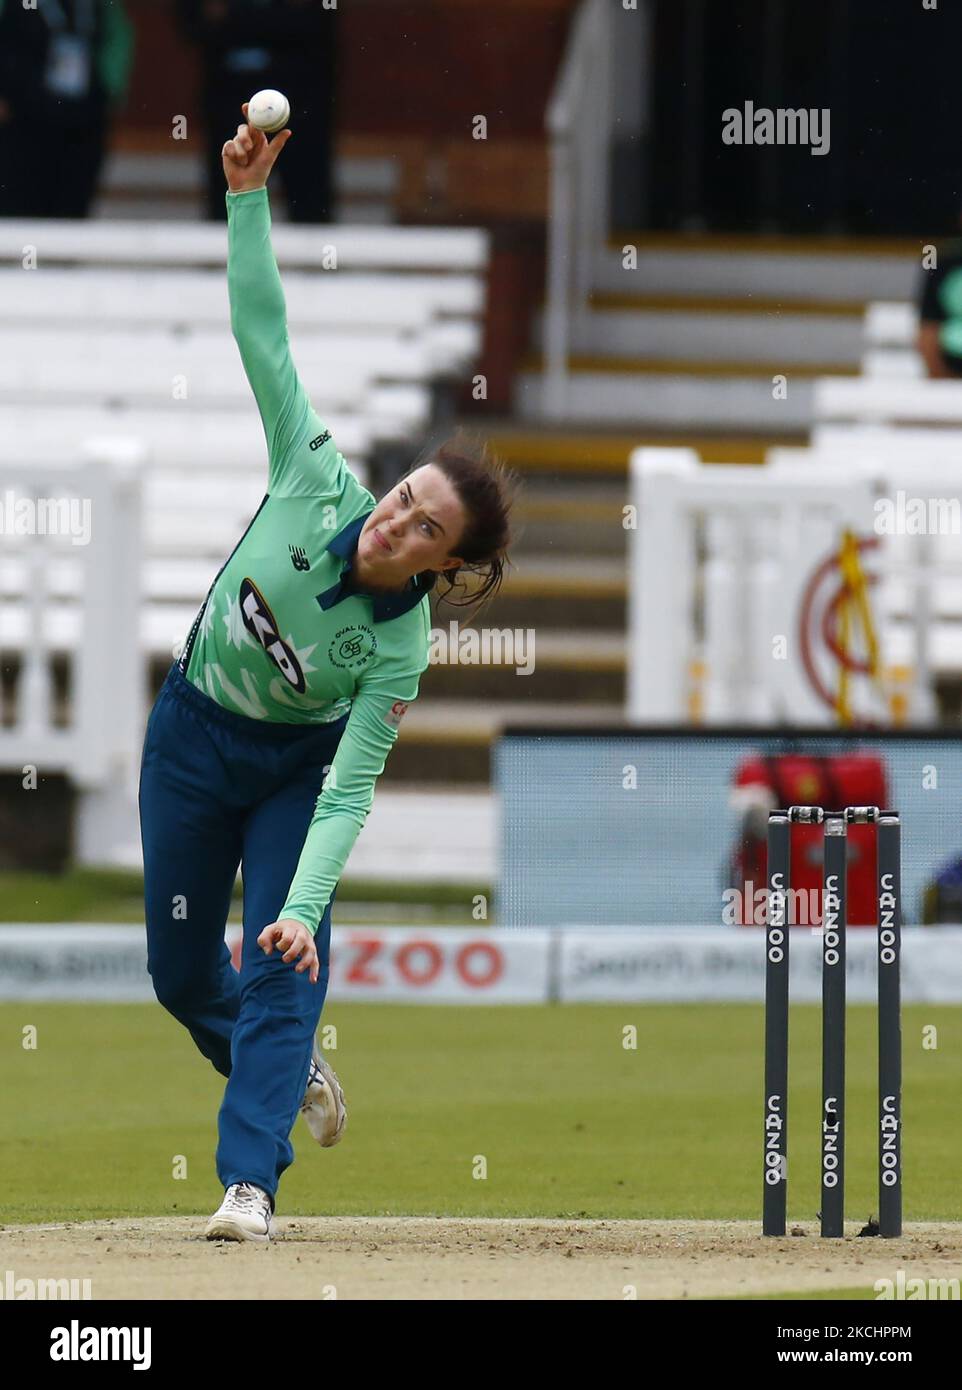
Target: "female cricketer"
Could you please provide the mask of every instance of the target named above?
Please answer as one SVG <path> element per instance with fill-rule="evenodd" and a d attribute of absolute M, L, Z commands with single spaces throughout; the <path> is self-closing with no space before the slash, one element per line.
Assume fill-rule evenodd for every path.
<path fill-rule="evenodd" d="M 341 1088 L 315 1039 L 328 981 L 332 902 L 339 877 L 372 803 L 374 787 L 428 662 L 431 591 L 440 578 L 451 593 L 465 570 L 481 580 L 467 601 L 479 602 L 498 590 L 507 556 L 514 480 L 498 461 L 456 439 L 424 456 L 379 502 L 356 480 L 309 401 L 291 361 L 283 291 L 271 244 L 267 178 L 291 131 L 268 137 L 245 122 L 223 148 L 228 224 L 228 285 L 232 330 L 263 421 L 269 456 L 267 495 L 213 583 L 146 722 L 140 784 L 148 963 L 156 996 L 226 1080 L 215 1165 L 226 1196 L 205 1231 L 210 1239 L 269 1241 L 279 1178 L 294 1159 L 289 1137 L 299 1109 L 322 1147 L 339 1141 L 347 1118 Z M 243 874 L 243 941 L 239 974 L 232 966 L 223 935 L 239 863 Z"/>

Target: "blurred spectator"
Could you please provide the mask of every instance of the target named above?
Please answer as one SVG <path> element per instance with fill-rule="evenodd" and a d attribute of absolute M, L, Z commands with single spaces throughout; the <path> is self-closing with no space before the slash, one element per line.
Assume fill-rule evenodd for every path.
<path fill-rule="evenodd" d="M 316 0 L 175 0 L 184 34 L 199 46 L 203 72 L 203 110 L 206 128 L 207 216 L 225 219 L 225 184 L 220 150 L 243 120 L 241 104 L 262 88 L 273 88 L 284 92 L 291 104 L 291 128 L 295 132 L 275 173 L 280 176 L 291 222 L 326 222 L 332 215 L 332 163 L 336 26 L 337 11 Z"/>
<path fill-rule="evenodd" d="M 0 0 L 0 215 L 78 218 L 87 216 L 95 194 L 105 151 L 110 116 L 125 100 L 133 54 L 133 31 L 121 0 L 38 0 L 26 9 L 21 0 Z"/>
<path fill-rule="evenodd" d="M 918 349 L 924 361 L 929 378 L 946 378 L 962 376 L 962 239 L 938 247 L 937 268 L 922 271 Z"/>

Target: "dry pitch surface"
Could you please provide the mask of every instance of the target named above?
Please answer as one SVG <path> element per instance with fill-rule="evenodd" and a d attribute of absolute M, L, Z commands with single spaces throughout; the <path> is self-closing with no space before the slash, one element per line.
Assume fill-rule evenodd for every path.
<path fill-rule="evenodd" d="M 34 1278 L 90 1278 L 92 1298 L 475 1299 L 628 1299 L 671 1299 L 807 1292 L 854 1287 L 869 1291 L 878 1278 L 948 1278 L 962 1277 L 962 1224 L 913 1223 L 900 1240 L 859 1239 L 855 1223 L 843 1241 L 821 1241 L 814 1226 L 794 1228 L 805 1234 L 765 1240 L 750 1222 L 600 1221 L 340 1217 L 279 1219 L 275 1243 L 267 1247 L 205 1241 L 202 1216 L 0 1228 L 0 1270 Z"/>

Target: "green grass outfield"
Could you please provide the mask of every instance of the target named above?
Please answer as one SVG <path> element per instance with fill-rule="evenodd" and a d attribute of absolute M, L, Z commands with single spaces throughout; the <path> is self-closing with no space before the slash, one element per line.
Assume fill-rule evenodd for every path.
<path fill-rule="evenodd" d="M 827 1289 L 801 1291 L 735 1295 L 730 1301 L 840 1301 L 878 1301 L 878 1296 L 873 1288 L 865 1287 Z"/>
<path fill-rule="evenodd" d="M 0 922 L 36 923 L 135 923 L 143 921 L 143 874 L 138 870 L 72 867 L 60 875 L 0 870 Z M 485 883 L 468 884 L 377 881 L 346 877 L 339 884 L 333 920 L 340 926 L 376 921 L 398 924 L 424 925 L 493 925 L 495 920 L 493 904 L 486 923 L 479 924 L 472 914 L 475 894 L 483 893 L 492 905 L 492 887 Z M 242 884 L 235 884 L 229 922 L 242 922 Z"/>
<path fill-rule="evenodd" d="M 297 1159 L 282 1183 L 279 1210 L 284 1214 L 420 1214 L 505 1216 L 760 1219 L 763 1008 L 749 1005 L 660 1005 L 444 1007 L 338 1004 L 326 1008 L 323 1023 L 337 1025 L 338 1051 L 329 1054 L 345 1085 L 351 1116 L 344 1143 L 321 1152 L 299 1120 L 295 1132 Z M 42 1005 L 27 1002 L 0 1005 L 0 1179 L 2 1222 L 209 1212 L 221 1198 L 212 1162 L 222 1081 L 174 1021 L 156 1005 Z M 962 1148 L 962 1008 L 915 1006 L 903 1010 L 905 1220 L 959 1219 L 958 1155 Z M 789 1217 L 812 1222 L 818 1206 L 820 1020 L 815 1006 L 792 1009 Z M 854 1006 L 849 1013 L 847 1215 L 854 1221 L 876 1210 L 874 1009 Z M 938 1049 L 923 1050 L 923 1027 L 937 1026 Z M 21 1046 L 26 1024 L 38 1028 L 36 1051 Z M 625 1026 L 637 1027 L 637 1050 L 622 1047 Z M 178 1154 L 187 1158 L 187 1180 L 171 1176 Z M 475 1178 L 476 1155 L 486 1159 L 487 1177 Z"/>

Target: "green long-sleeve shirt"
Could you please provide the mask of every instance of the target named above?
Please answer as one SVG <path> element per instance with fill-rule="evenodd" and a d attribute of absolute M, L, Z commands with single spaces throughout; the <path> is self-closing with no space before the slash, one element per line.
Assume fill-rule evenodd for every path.
<path fill-rule="evenodd" d="M 217 576 L 189 634 L 180 662 L 187 679 L 224 707 L 253 719 L 315 725 L 350 715 L 314 813 L 281 917 L 296 919 L 315 933 L 372 802 L 375 783 L 395 742 L 404 708 L 417 697 L 420 675 L 428 664 L 431 574 L 417 575 L 403 592 L 375 595 L 357 590 L 350 573 L 359 531 L 376 503 L 373 495 L 354 478 L 298 379 L 290 354 L 283 289 L 271 244 L 267 188 L 228 195 L 228 283 L 232 330 L 263 421 L 268 447 L 268 492 L 243 537 Z"/>

